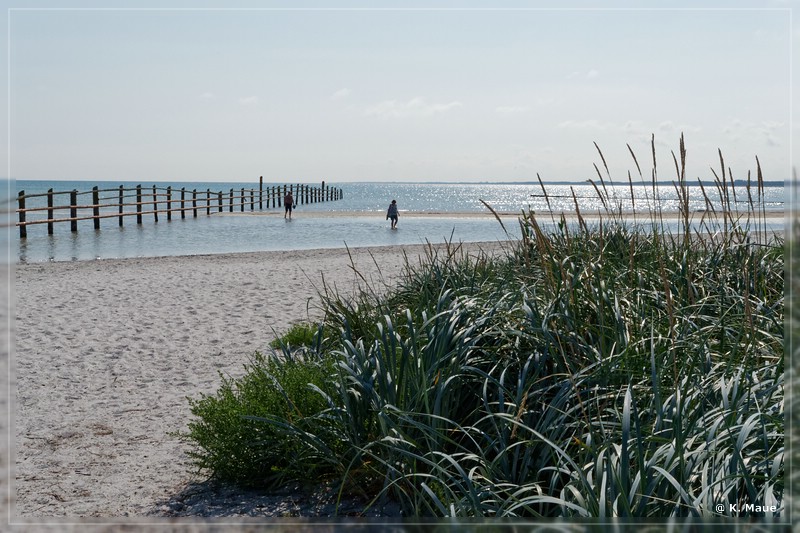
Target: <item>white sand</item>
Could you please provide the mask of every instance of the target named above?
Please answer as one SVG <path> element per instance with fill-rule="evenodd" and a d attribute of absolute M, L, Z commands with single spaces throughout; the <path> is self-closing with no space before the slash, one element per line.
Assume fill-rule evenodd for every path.
<path fill-rule="evenodd" d="M 185 430 L 191 415 L 186 397 L 215 393 L 220 383 L 218 371 L 237 376 L 253 351 L 266 349 L 267 343 L 293 323 L 318 316 L 315 284 L 320 285 L 322 274 L 343 293 L 350 293 L 358 280 L 345 249 L 26 264 L 16 266 L 14 275 L 16 296 L 16 350 L 13 360 L 17 389 L 11 388 L 15 415 L 16 504 L 12 518 L 160 516 L 166 512 L 165 502 L 192 483 L 203 480 L 190 474 L 185 445 L 168 433 Z M 351 249 L 357 270 L 370 280 L 391 283 L 402 267 L 402 249 L 415 259 L 422 246 Z"/>

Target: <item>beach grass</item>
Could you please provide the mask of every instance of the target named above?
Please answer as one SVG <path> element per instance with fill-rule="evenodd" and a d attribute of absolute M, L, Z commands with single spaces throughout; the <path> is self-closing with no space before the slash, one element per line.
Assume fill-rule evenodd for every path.
<path fill-rule="evenodd" d="M 366 509 L 392 500 L 409 517 L 646 517 L 780 516 L 784 500 L 784 239 L 765 230 L 760 164 L 744 191 L 736 188 L 721 156 L 715 191 L 704 191 L 709 209 L 700 214 L 689 212 L 683 138 L 674 160 L 676 189 L 683 200 L 677 231 L 666 226 L 659 204 L 655 153 L 648 179 L 631 149 L 638 179 L 655 183 L 633 222 L 624 217 L 601 151 L 595 189 L 604 207 L 598 222 L 588 223 L 576 205 L 575 219 L 524 211 L 520 217 L 521 239 L 508 243 L 503 253 L 469 255 L 456 242 L 429 248 L 422 259 L 407 259 L 402 277 L 392 288 L 365 285 L 355 294 L 342 295 L 327 285 L 320 290 L 324 316 L 319 324 L 299 326 L 276 342 L 273 355 L 256 355 L 242 379 L 225 378 L 218 393 L 190 401 L 194 417 L 183 437 L 190 443 L 195 467 L 220 481 L 274 487 L 289 480 L 311 484 L 335 481 L 342 495 L 360 495 Z"/>

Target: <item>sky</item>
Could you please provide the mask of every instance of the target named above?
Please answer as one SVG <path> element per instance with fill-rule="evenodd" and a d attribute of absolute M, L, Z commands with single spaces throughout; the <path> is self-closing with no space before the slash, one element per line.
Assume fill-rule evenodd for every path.
<path fill-rule="evenodd" d="M 370 181 L 524 181 L 576 181 L 597 177 L 595 166 L 615 180 L 640 179 L 629 145 L 648 181 L 652 166 L 651 139 L 655 139 L 658 178 L 673 180 L 680 136 L 685 136 L 688 180 L 713 179 L 712 168 L 720 174 L 719 149 L 734 178 L 745 179 L 759 159 L 766 180 L 786 180 L 792 172 L 792 138 L 798 122 L 792 104 L 792 49 L 800 39 L 789 1 L 687 2 L 647 2 L 647 8 L 629 8 L 643 3 L 604 3 L 601 9 L 551 2 L 347 3 L 348 9 L 289 2 L 255 3 L 175 2 L 166 10 L 150 2 L 76 2 L 73 9 L 49 9 L 64 4 L 25 1 L 7 11 L 6 175 L 14 179 L 190 182 L 205 181 L 329 182 Z"/>

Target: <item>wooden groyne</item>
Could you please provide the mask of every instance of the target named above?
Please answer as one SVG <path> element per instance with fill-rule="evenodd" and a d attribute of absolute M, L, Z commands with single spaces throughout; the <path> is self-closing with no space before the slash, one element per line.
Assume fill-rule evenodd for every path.
<path fill-rule="evenodd" d="M 26 195 L 24 190 L 18 192 L 16 212 L 20 238 L 27 238 L 27 226 L 46 224 L 48 234 L 54 234 L 54 224 L 69 222 L 71 231 L 78 232 L 78 220 L 92 220 L 94 229 L 98 231 L 102 219 L 117 218 L 119 227 L 123 226 L 125 218 L 136 216 L 136 224 L 142 224 L 145 217 L 153 217 L 154 222 L 159 222 L 159 215 L 165 215 L 168 222 L 173 216 L 186 218 L 188 212 L 194 219 L 200 214 L 210 215 L 214 213 L 254 211 L 281 207 L 286 194 L 292 192 L 295 205 L 300 205 L 339 200 L 343 197 L 341 188 L 327 186 L 324 181 L 318 186 L 302 184 L 264 185 L 262 176 L 258 189 L 232 188 L 227 191 L 217 191 L 167 187 L 126 187 L 121 184 L 118 188 L 102 189 L 95 187 L 90 191 L 80 192 L 76 190 L 54 192 L 52 188 L 45 193 Z M 42 204 L 42 198 L 46 198 L 46 206 L 27 207 L 33 198 L 36 204 Z M 29 219 L 28 214 L 37 215 L 46 212 L 46 218 Z"/>

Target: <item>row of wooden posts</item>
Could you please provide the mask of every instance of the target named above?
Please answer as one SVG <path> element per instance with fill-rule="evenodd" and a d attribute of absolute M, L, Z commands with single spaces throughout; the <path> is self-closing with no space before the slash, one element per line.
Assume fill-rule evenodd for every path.
<path fill-rule="evenodd" d="M 137 224 L 141 224 L 145 215 L 152 215 L 155 222 L 159 222 L 159 214 L 165 214 L 168 221 L 172 219 L 173 213 L 180 213 L 180 218 L 186 218 L 187 210 L 196 218 L 204 209 L 206 215 L 227 210 L 233 213 L 237 208 L 243 213 L 248 205 L 251 211 L 280 207 L 286 194 L 291 191 L 295 205 L 299 205 L 338 200 L 344 196 L 340 188 L 326 186 L 324 180 L 320 186 L 297 184 L 264 186 L 261 176 L 258 189 L 232 189 L 228 192 L 207 190 L 198 192 L 196 188 L 188 192 L 184 186 L 179 190 L 171 187 L 146 189 L 139 185 L 134 188 L 126 188 L 122 185 L 114 189 L 100 189 L 96 186 L 89 192 L 68 191 L 54 192 L 52 188 L 46 193 L 26 195 L 24 191 L 20 191 L 17 198 L 18 225 L 20 238 L 26 238 L 28 225 L 47 224 L 48 234 L 53 234 L 55 223 L 70 222 L 72 232 L 78 232 L 78 220 L 93 220 L 94 229 L 100 229 L 100 219 L 117 217 L 120 228 L 126 216 L 136 216 Z M 26 199 L 47 197 L 47 207 L 26 207 Z M 69 205 L 54 205 L 54 197 L 69 194 Z M 47 219 L 28 220 L 26 214 L 47 211 Z M 78 196 L 92 194 L 91 204 L 78 204 Z M 69 210 L 69 217 L 55 218 L 56 212 Z M 80 215 L 78 211 L 91 209 L 91 215 Z M 101 193 L 115 192 L 114 196 L 101 197 Z M 117 209 L 115 213 L 107 213 L 111 209 Z M 126 206 L 136 210 L 125 210 Z M 134 197 L 136 201 L 126 201 Z M 101 213 L 102 207 L 107 212 Z"/>

